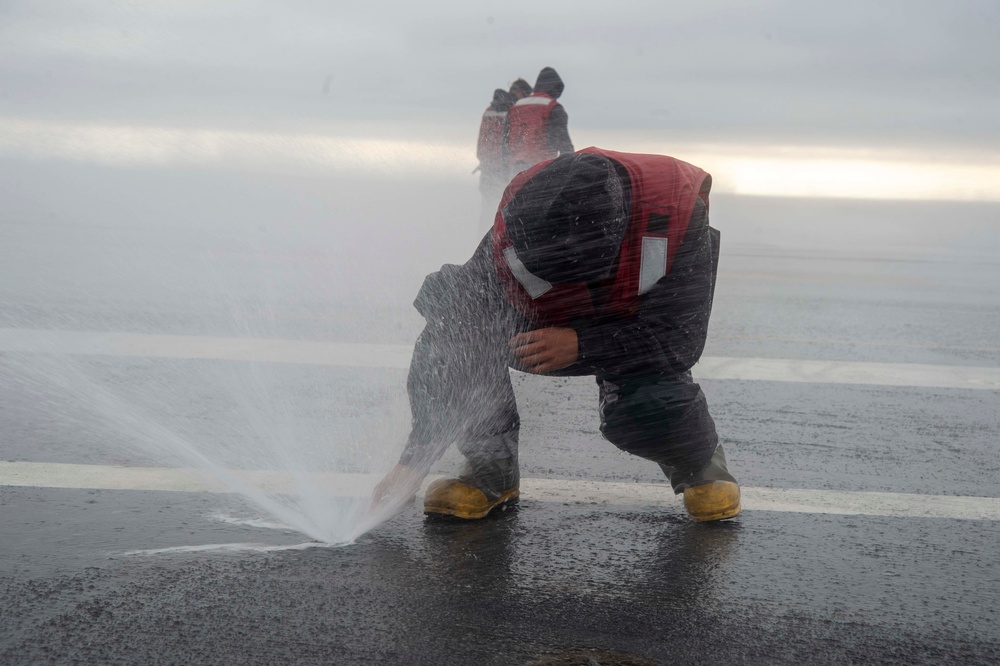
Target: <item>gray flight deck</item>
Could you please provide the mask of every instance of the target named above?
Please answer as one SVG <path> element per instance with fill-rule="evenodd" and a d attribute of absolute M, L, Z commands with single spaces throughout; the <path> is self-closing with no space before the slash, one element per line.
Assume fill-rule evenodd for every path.
<path fill-rule="evenodd" d="M 373 420 L 406 421 L 400 410 L 405 371 L 398 367 L 255 363 L 158 353 L 192 336 L 348 343 L 367 359 L 383 345 L 411 345 L 420 321 L 407 306 L 421 274 L 475 244 L 470 233 L 440 251 L 418 229 L 378 232 L 370 247 L 343 246 L 335 226 L 278 217 L 284 198 L 250 187 L 247 197 L 271 202 L 276 224 L 239 228 L 237 210 L 222 223 L 180 213 L 210 199 L 193 181 L 178 183 L 179 201 L 126 197 L 137 220 L 114 215 L 87 189 L 87 173 L 61 174 L 79 184 L 39 220 L 27 204 L 0 219 L 0 356 L 0 663 L 427 664 L 520 664 L 569 651 L 594 650 L 664 663 L 769 664 L 983 664 L 1000 662 L 1000 385 L 1000 259 L 996 207 L 952 204 L 792 201 L 718 197 L 712 207 L 725 247 L 707 357 L 829 362 L 829 373 L 809 382 L 793 373 L 702 380 L 734 471 L 747 491 L 747 508 L 737 520 L 708 525 L 689 522 L 679 501 L 664 495 L 656 466 L 621 454 L 597 434 L 596 389 L 590 381 L 517 376 L 525 492 L 518 507 L 473 524 L 426 520 L 415 503 L 346 546 L 332 547 L 266 522 L 270 517 L 232 493 L 154 489 L 148 482 L 75 484 L 87 470 L 142 469 L 163 464 L 153 446 L 129 446 L 129 420 L 110 413 L 134 402 L 169 430 L 210 447 L 238 444 L 240 411 L 239 372 L 258 367 L 268 394 L 285 406 L 300 438 L 321 443 L 332 429 L 364 435 Z M 135 335 L 136 347 L 118 353 L 53 348 L 42 354 L 17 351 L 32 331 Z M 296 197 L 337 202 L 337 215 L 360 226 L 388 216 L 318 182 L 299 184 Z M 101 401 L 66 379 L 59 367 L 73 368 L 121 402 Z M 835 371 L 851 362 L 885 373 L 885 384 L 845 379 Z M 809 491 L 809 505 L 770 505 L 761 498 L 779 489 Z M 935 380 L 956 368 L 973 368 L 987 379 L 967 388 Z M 823 231 L 811 245 L 798 227 L 840 223 L 862 243 Z M 154 176 L 121 172 L 128 192 L 159 192 Z M 157 206 L 158 221 L 175 216 L 173 225 L 140 222 L 146 205 Z M 464 190 L 455 210 L 474 207 L 476 193 Z M 947 211 L 955 222 L 948 235 L 936 224 Z M 435 471 L 444 474 L 458 461 L 452 451 Z M 875 508 L 859 512 L 850 503 L 859 496 Z M 16 471 L 31 470 L 38 481 L 19 482 Z M 26 183 L 45 169 L 20 173 Z M 336 468 L 337 450 L 322 458 Z M 441 219 L 431 231 L 447 235 Z"/>

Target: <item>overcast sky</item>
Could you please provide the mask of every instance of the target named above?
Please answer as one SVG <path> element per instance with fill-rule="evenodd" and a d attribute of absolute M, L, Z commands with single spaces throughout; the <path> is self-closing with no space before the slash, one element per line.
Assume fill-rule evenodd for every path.
<path fill-rule="evenodd" d="M 567 85 L 562 100 L 569 114 L 571 133 L 581 146 L 620 132 L 640 141 L 843 148 L 969 155 L 997 166 L 1000 131 L 1000 6 L 995 0 L 812 2 L 793 1 L 639 2 L 513 0 L 509 2 L 228 2 L 180 1 L 39 3 L 26 0 L 0 2 L 0 134 L 0 146 L 30 142 L 31 127 L 77 123 L 239 131 L 328 133 L 339 127 L 363 138 L 445 139 L 473 144 L 479 116 L 495 89 L 520 76 L 532 82 L 541 66 L 555 66 Z"/>

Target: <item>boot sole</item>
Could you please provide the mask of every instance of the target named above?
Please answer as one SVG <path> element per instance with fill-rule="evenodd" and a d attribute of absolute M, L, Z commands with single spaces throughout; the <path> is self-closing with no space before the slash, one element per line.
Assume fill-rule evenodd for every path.
<path fill-rule="evenodd" d="M 690 515 L 691 518 L 697 522 L 710 522 L 729 519 L 737 517 L 741 512 L 741 506 L 736 506 L 736 507 L 721 511 L 711 514 L 698 516 Z"/>
<path fill-rule="evenodd" d="M 474 520 L 483 518 L 496 508 L 508 503 L 515 503 L 519 497 L 519 489 L 515 488 L 504 493 L 494 502 L 483 509 L 479 509 L 471 507 L 460 507 L 445 505 L 424 504 L 424 514 L 448 516 L 466 520 Z"/>

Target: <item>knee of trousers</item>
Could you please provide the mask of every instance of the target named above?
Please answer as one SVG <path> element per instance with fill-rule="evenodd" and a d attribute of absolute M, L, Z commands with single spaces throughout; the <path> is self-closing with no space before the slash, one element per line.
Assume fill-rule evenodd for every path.
<path fill-rule="evenodd" d="M 660 382 L 603 396 L 601 407 L 601 432 L 606 439 L 623 451 L 679 470 L 695 472 L 708 465 L 718 443 L 718 436 L 703 393 L 697 384 Z"/>

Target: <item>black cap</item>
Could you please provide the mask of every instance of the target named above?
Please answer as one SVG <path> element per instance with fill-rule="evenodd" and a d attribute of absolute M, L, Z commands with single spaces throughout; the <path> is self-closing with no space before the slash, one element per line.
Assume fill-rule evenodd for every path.
<path fill-rule="evenodd" d="M 532 274 L 553 283 L 588 282 L 608 276 L 617 258 L 628 220 L 628 206 L 621 180 L 612 161 L 600 155 L 582 153 L 561 156 L 543 168 L 523 185 L 502 211 L 508 235 L 519 259 Z"/>

